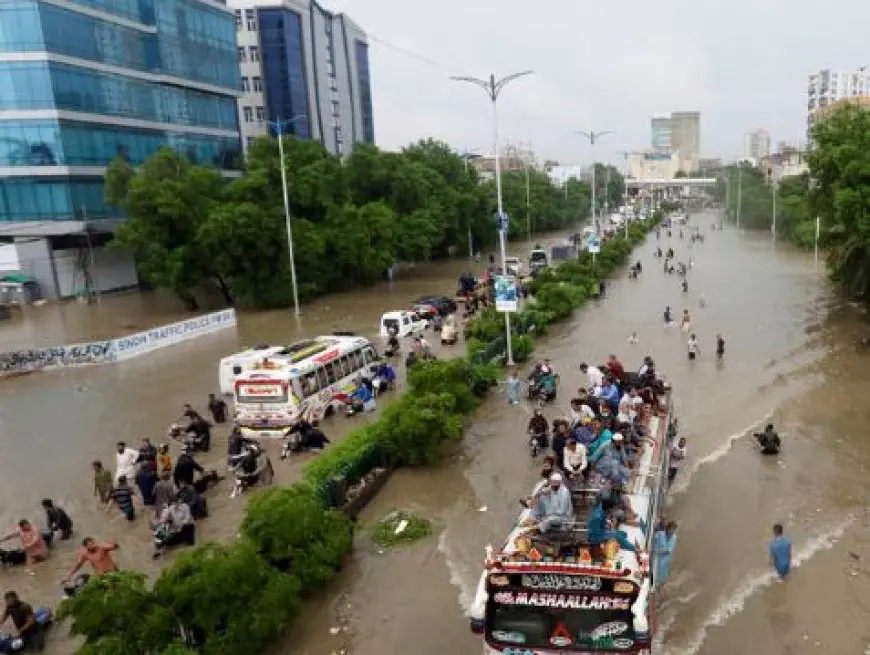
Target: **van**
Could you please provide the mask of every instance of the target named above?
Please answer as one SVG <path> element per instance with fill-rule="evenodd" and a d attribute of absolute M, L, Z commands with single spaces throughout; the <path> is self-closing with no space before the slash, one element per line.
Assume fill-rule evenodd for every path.
<path fill-rule="evenodd" d="M 285 350 L 285 346 L 272 346 L 268 344 L 261 344 L 221 359 L 219 365 L 219 387 L 221 394 L 230 395 L 234 393 L 234 381 L 237 376 L 246 371 L 252 370 L 256 364 L 264 359 L 280 354 Z"/>
<path fill-rule="evenodd" d="M 413 312 L 405 311 L 391 311 L 383 314 L 379 324 L 379 336 L 386 339 L 390 336 L 390 331 L 394 330 L 397 337 L 402 337 L 422 333 L 429 323 Z"/>

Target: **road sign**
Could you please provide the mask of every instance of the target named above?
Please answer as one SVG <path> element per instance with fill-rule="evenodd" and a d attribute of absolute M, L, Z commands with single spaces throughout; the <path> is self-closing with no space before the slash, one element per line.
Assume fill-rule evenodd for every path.
<path fill-rule="evenodd" d="M 601 244 L 600 237 L 596 234 L 590 234 L 587 236 L 586 243 L 587 251 L 592 254 L 596 254 L 600 252 Z"/>

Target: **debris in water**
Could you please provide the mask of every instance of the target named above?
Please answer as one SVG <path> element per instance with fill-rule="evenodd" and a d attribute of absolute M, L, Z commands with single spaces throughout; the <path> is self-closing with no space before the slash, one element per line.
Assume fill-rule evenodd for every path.
<path fill-rule="evenodd" d="M 851 551 L 848 552 L 850 553 L 848 553 L 851 558 L 857 561 L 858 560 L 860 560 L 860 556 L 857 554 Z"/>
<path fill-rule="evenodd" d="M 341 631 L 341 627 L 333 626 L 335 627 L 331 627 L 329 631 L 331 635 L 335 636 L 336 635 Z"/>
<path fill-rule="evenodd" d="M 488 507 L 487 506 L 483 506 L 478 509 L 479 512 L 486 512 L 488 511 Z"/>
<path fill-rule="evenodd" d="M 398 535 L 405 531 L 409 523 L 407 519 L 402 519 L 394 530 L 394 535 Z"/>

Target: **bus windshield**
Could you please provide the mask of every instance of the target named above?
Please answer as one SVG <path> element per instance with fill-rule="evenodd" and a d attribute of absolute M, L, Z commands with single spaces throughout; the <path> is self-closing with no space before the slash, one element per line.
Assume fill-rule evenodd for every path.
<path fill-rule="evenodd" d="M 529 258 L 530 263 L 546 263 L 547 259 L 547 253 L 542 250 L 535 250 L 530 253 Z"/>
<path fill-rule="evenodd" d="M 554 647 L 567 652 L 575 649 L 581 651 L 623 652 L 631 650 L 635 644 L 632 616 L 629 610 L 602 610 L 513 607 L 494 605 L 488 613 L 486 621 L 486 638 L 490 644 L 501 647 L 518 646 L 528 649 L 549 649 Z"/>
<path fill-rule="evenodd" d="M 235 399 L 237 404 L 287 404 L 289 397 L 289 390 L 286 382 L 275 380 L 253 380 L 251 381 L 237 382 L 236 387 L 236 397 Z"/>

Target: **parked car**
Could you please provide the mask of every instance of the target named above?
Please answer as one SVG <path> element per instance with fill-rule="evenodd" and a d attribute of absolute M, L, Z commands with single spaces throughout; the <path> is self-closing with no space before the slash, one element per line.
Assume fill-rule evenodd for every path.
<path fill-rule="evenodd" d="M 412 302 L 412 310 L 422 317 L 427 319 L 432 317 L 437 314 L 444 316 L 456 312 L 457 308 L 456 302 L 451 298 L 444 296 L 423 296 Z"/>

